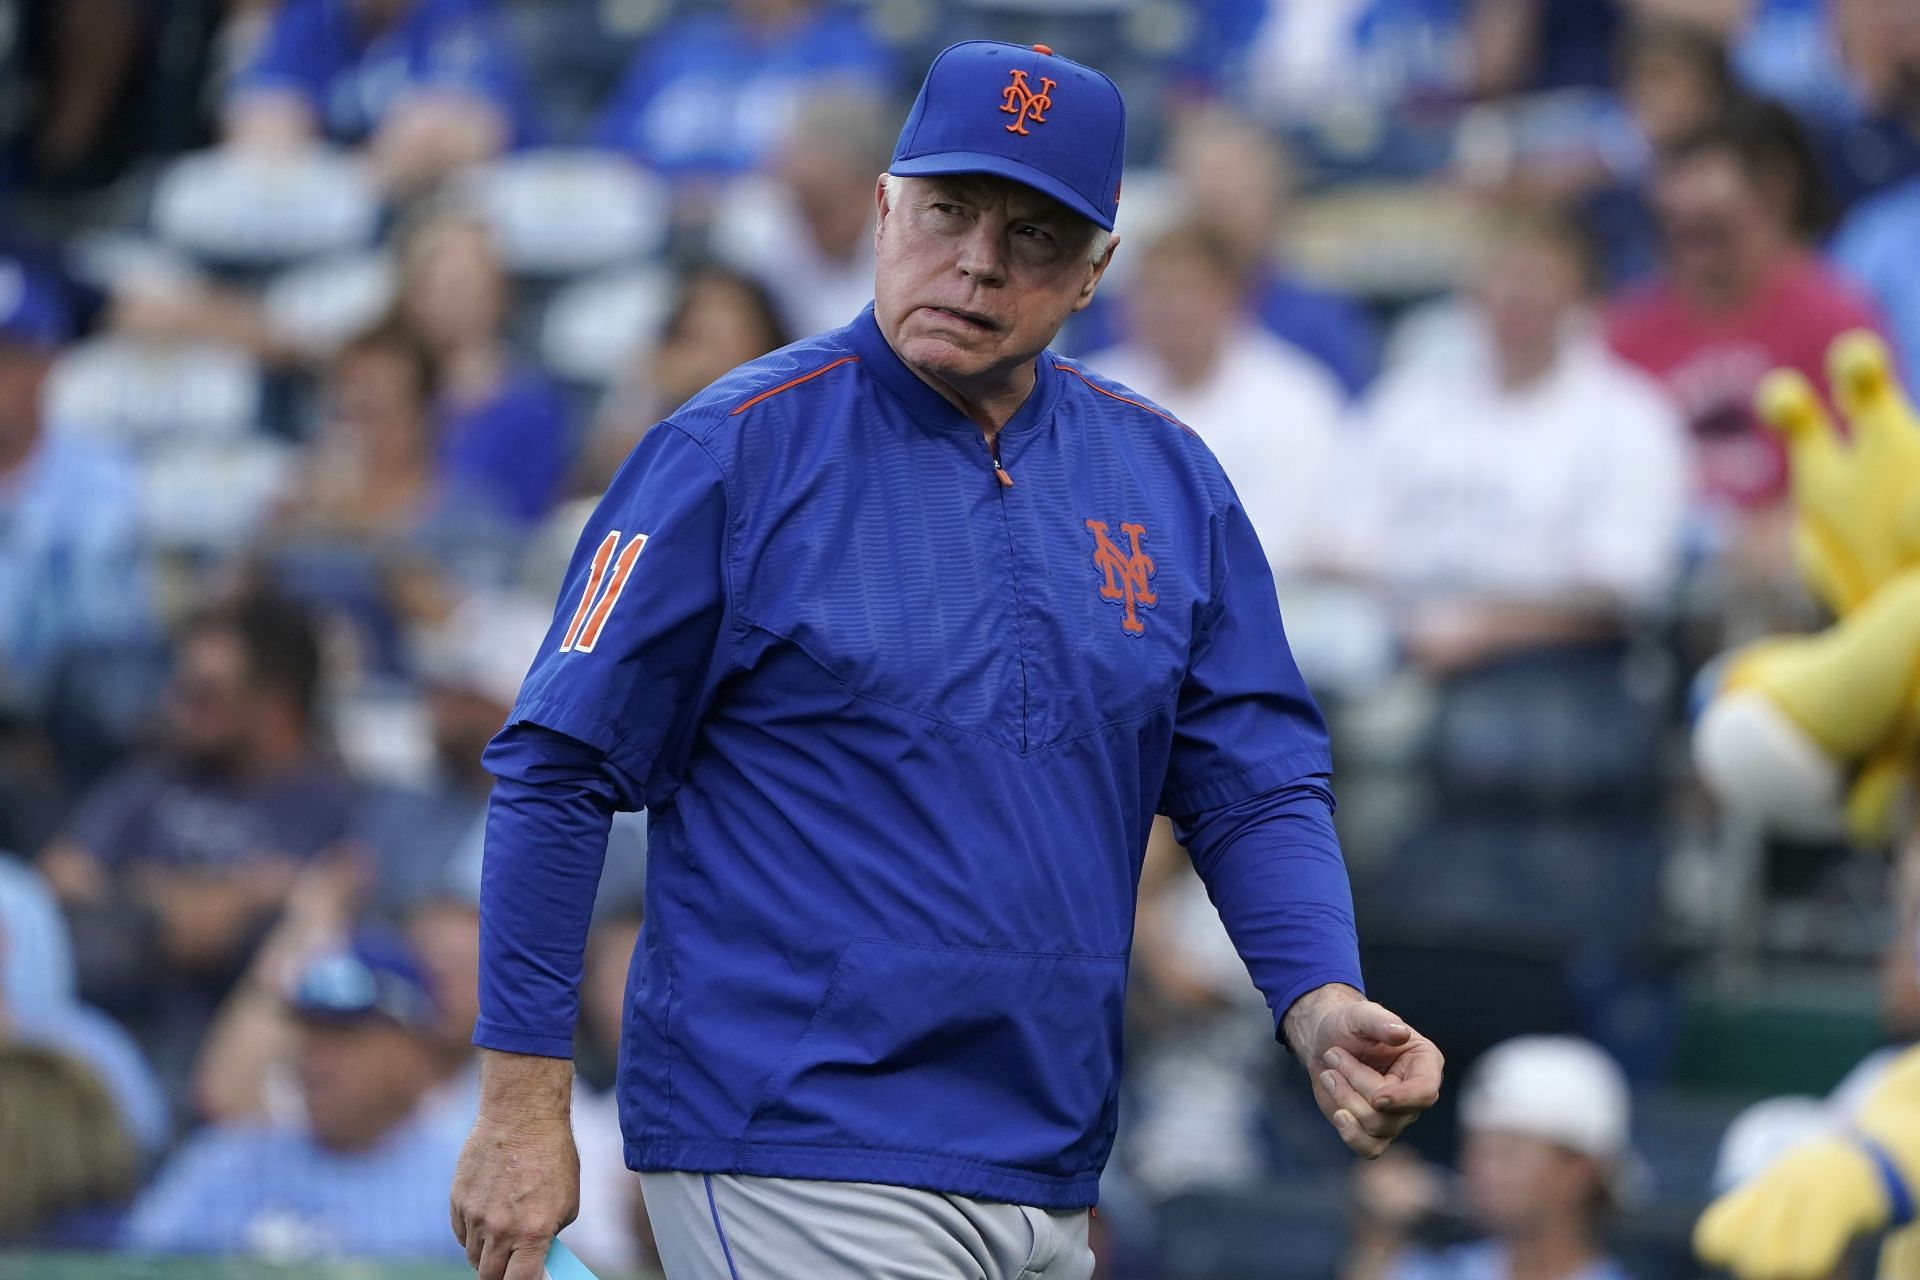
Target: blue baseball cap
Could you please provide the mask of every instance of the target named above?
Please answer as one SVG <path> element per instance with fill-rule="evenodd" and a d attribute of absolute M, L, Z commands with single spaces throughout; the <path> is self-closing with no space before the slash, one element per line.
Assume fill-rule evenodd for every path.
<path fill-rule="evenodd" d="M 346 940 L 309 958 L 300 968 L 287 995 L 288 1006 L 297 1017 L 322 1022 L 350 1025 L 381 1016 L 406 1029 L 423 1030 L 435 1027 L 440 1014 L 423 965 L 401 935 L 381 926 L 360 926 Z"/>
<path fill-rule="evenodd" d="M 0 255 L 0 341 L 40 349 L 60 347 L 72 337 L 72 317 L 58 285 L 45 272 L 18 258 Z"/>
<path fill-rule="evenodd" d="M 1120 194 L 1125 132 L 1125 106 L 1118 87 L 1106 75 L 1053 53 L 1047 46 L 969 40 L 946 48 L 934 59 L 900 136 L 888 171 L 901 177 L 985 172 L 1023 183 L 1051 196 L 1104 229 L 1113 229 Z"/>

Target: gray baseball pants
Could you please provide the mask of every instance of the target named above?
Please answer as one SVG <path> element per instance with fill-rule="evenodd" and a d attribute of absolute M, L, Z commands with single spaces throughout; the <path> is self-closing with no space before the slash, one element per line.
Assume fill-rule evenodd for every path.
<path fill-rule="evenodd" d="M 1095 1261 L 1088 1244 L 1088 1210 L 1052 1211 L 881 1184 L 680 1173 L 644 1173 L 640 1183 L 667 1280 L 1089 1280 Z"/>

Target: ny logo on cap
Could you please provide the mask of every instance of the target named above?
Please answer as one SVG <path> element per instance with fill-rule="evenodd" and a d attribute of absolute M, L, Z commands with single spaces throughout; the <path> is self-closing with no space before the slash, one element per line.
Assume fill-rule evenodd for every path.
<path fill-rule="evenodd" d="M 1042 76 L 1040 90 L 1036 93 L 1031 89 L 1024 69 L 1016 68 L 1010 71 L 1011 83 L 1003 90 L 1001 112 L 1016 115 L 1016 120 L 1005 128 L 1008 132 L 1024 136 L 1028 134 L 1027 122 L 1046 123 L 1044 112 L 1052 107 L 1050 92 L 1057 84 L 1053 79 Z"/>

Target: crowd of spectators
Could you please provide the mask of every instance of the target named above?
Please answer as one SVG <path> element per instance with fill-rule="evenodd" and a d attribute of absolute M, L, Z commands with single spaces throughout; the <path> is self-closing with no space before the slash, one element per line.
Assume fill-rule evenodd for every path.
<path fill-rule="evenodd" d="M 1636 1114 L 1672 1077 L 1678 987 L 1715 957 L 1674 943 L 1677 845 L 1713 827 L 1677 757 L 1693 677 L 1727 646 L 1814 616 L 1793 575 L 1784 451 L 1750 409 L 1760 377 L 1782 364 L 1820 377 L 1829 340 L 1868 327 L 1920 376 L 1920 6 L 1891 0 L 149 0 L 0 0 L 0 1152 L 0 1246 L 458 1261 L 443 1194 L 473 1109 L 482 745 L 506 717 L 590 505 L 644 431 L 737 363 L 852 318 L 870 295 L 875 180 L 929 54 L 962 35 L 1044 41 L 1121 79 L 1131 114 L 1122 246 L 1100 295 L 1060 344 L 1189 422 L 1222 458 L 1264 540 L 1300 661 L 1328 709 L 1341 759 L 1342 820 L 1376 992 L 1446 1048 L 1465 1089 L 1350 1186 L 1198 884 L 1163 824 L 1143 877 L 1125 1117 L 1099 1226 L 1105 1275 L 1345 1274 L 1358 1280 L 1684 1274 L 1684 1219 L 1709 1190 L 1704 1169 L 1639 1159 Z M 645 865 L 644 816 L 615 827 L 585 979 L 575 1120 L 586 1174 L 576 1250 L 615 1274 L 650 1262 L 644 1211 L 622 1160 L 609 1088 Z M 1620 1208 L 1654 1223 L 1623 1268 L 1604 1234 Z M 1895 938 L 1886 971 L 1911 991 L 1911 941 Z M 1890 1002 L 1888 1035 L 1912 1035 L 1911 1000 Z"/>

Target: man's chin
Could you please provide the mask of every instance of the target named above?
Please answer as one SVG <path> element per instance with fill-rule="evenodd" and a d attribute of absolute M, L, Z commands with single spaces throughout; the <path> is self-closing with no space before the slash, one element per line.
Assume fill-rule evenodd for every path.
<path fill-rule="evenodd" d="M 918 334 L 906 336 L 899 353 L 904 361 L 919 371 L 946 380 L 963 380 L 976 376 L 992 363 L 989 359 L 951 339 L 939 334 Z"/>

